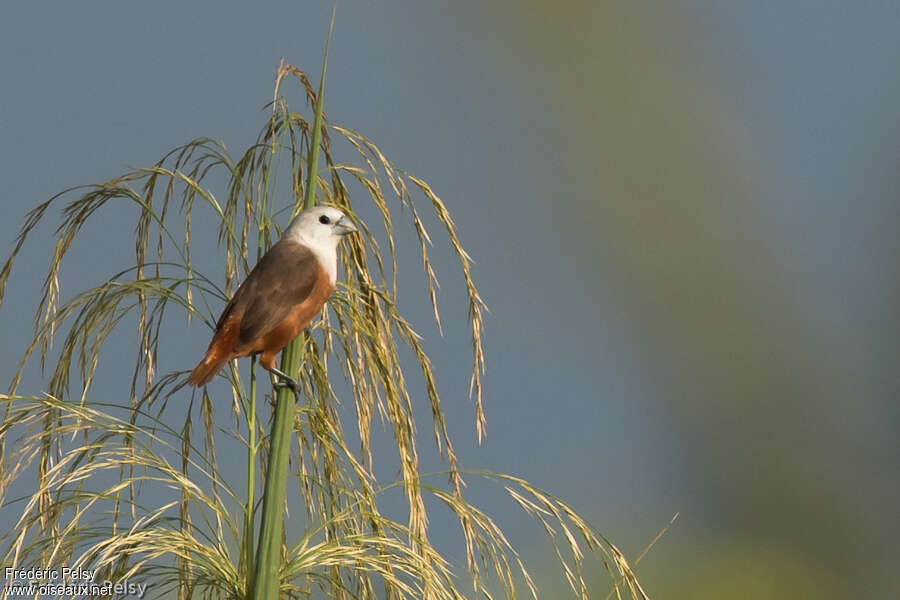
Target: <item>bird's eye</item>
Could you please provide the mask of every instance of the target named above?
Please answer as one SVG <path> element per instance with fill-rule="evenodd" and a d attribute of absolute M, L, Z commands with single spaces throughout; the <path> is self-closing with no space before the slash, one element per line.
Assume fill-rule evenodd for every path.
<path fill-rule="evenodd" d="M 319 222 L 322 224 L 326 224 L 324 225 L 330 224 L 331 221 L 329 217 L 325 215 L 323 215 L 319 217 Z"/>

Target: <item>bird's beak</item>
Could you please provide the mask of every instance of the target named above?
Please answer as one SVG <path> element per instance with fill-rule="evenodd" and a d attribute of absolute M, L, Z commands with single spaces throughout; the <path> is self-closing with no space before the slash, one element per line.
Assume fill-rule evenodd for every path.
<path fill-rule="evenodd" d="M 341 236 L 358 231 L 354 224 L 350 220 L 347 216 L 343 216 L 334 224 L 333 229 L 333 234 Z"/>

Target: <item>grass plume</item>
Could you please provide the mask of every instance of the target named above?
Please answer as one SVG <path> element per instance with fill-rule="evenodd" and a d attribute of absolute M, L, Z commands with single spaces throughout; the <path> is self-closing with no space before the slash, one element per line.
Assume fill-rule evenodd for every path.
<path fill-rule="evenodd" d="M 67 190 L 30 210 L 0 275 L 0 304 L 18 254 L 40 223 L 58 208 L 59 222 L 34 319 L 34 334 L 0 403 L 0 501 L 4 514 L 18 514 L 15 526 L 0 537 L 0 562 L 19 566 L 61 564 L 98 570 L 103 579 L 141 578 L 155 582 L 151 594 L 248 599 L 254 582 L 253 533 L 262 513 L 253 481 L 244 489 L 219 462 L 222 443 L 234 443 L 245 452 L 251 473 L 265 479 L 274 443 L 259 423 L 255 371 L 248 383 L 234 363 L 220 373 L 219 383 L 192 396 L 185 387 L 186 371 L 163 370 L 167 322 L 186 318 L 212 326 L 216 314 L 255 261 L 279 235 L 278 224 L 312 197 L 341 209 L 358 224 L 362 235 L 350 237 L 338 257 L 344 276 L 311 334 L 299 337 L 296 348 L 303 401 L 289 412 L 290 462 L 287 509 L 302 512 L 304 527 L 299 539 L 279 534 L 276 549 L 281 561 L 277 583 L 280 597 L 305 598 L 321 593 L 333 598 L 456 598 L 540 596 L 532 576 L 498 524 L 463 496 L 463 476 L 495 482 L 550 535 L 574 597 L 588 597 L 583 568 L 588 550 L 597 550 L 618 594 L 646 598 L 622 553 L 560 500 L 516 477 L 462 470 L 443 416 L 434 368 L 422 339 L 398 308 L 397 228 L 410 227 L 416 238 L 425 290 L 437 328 L 443 327 L 437 299 L 438 278 L 428 250 L 436 243 L 447 244 L 457 258 L 466 297 L 472 354 L 470 386 L 479 441 L 486 427 L 482 401 L 484 304 L 473 280 L 472 265 L 447 206 L 425 181 L 394 166 L 374 143 L 353 129 L 330 123 L 321 108 L 321 93 L 298 67 L 281 63 L 270 113 L 255 142 L 235 157 L 219 141 L 200 137 L 174 149 L 151 166 L 132 169 L 106 182 Z M 66 297 L 59 280 L 75 238 L 112 203 L 125 202 L 137 209 L 132 261 L 100 284 Z M 106 343 L 129 325 L 137 326 L 129 392 L 116 402 L 101 402 L 90 394 Z M 426 506 L 432 499 L 460 523 L 467 564 L 456 571 L 429 538 Z M 429 405 L 434 443 L 447 463 L 447 472 L 428 476 L 420 470 L 415 405 Z M 372 433 L 379 415 L 393 434 L 400 479 L 385 483 L 375 478 Z M 222 272 L 204 275 L 193 262 L 198 227 L 214 228 L 222 256 Z M 45 395 L 20 394 L 24 366 L 37 359 L 49 375 Z M 316 114 L 312 123 L 290 107 L 282 91 L 293 79 Z M 403 523 L 384 515 L 384 498 L 401 491 L 409 518 Z M 217 415 L 224 405 L 233 414 L 234 430 L 224 431 Z M 413 373 L 423 381 L 425 398 L 417 397 L 408 384 Z M 341 402 L 355 410 L 355 419 L 341 419 Z M 440 223 L 441 237 L 429 231 L 426 221 Z M 377 218 L 360 220 L 357 208 Z M 322 136 L 316 135 L 316 117 L 322 120 Z M 349 155 L 338 161 L 339 145 Z"/>

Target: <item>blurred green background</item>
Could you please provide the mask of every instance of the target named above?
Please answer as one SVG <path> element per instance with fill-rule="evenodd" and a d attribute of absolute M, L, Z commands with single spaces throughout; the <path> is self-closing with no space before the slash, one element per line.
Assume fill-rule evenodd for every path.
<path fill-rule="evenodd" d="M 427 326 L 427 308 L 416 278 L 403 309 L 420 324 L 436 361 L 451 431 L 463 464 L 519 474 L 572 503 L 633 558 L 677 512 L 681 516 L 636 569 L 654 598 L 900 598 L 900 442 L 898 310 L 900 303 L 900 126 L 900 4 L 799 2 L 463 2 L 350 2 L 339 5 L 329 65 L 325 107 L 330 119 L 366 133 L 395 163 L 428 180 L 453 212 L 476 264 L 475 275 L 491 311 L 487 325 L 487 442 L 477 447 L 467 389 L 469 354 L 464 327 L 441 338 Z M 163 3 L 142 6 L 107 2 L 4 5 L 0 10 L 0 162 L 3 166 L 1 237 L 7 253 L 25 210 L 66 187 L 110 178 L 128 166 L 146 165 L 188 138 L 211 135 L 235 150 L 251 143 L 263 121 L 279 57 L 316 73 L 332 6 L 324 3 Z M 1 311 L 0 377 L 8 381 L 31 332 L 29 322 L 48 257 L 49 225 L 27 245 Z M 63 297 L 119 269 L 131 235 L 132 214 L 111 212 L 63 275 Z M 496 497 L 475 487 L 470 493 L 501 519 L 536 565 L 541 588 L 555 598 L 564 584 L 538 531 Z M 208 332 L 195 322 L 159 368 L 189 368 L 206 346 Z M 451 291 L 440 298 L 449 322 L 465 317 L 465 308 Z M 122 374 L 95 387 L 95 394 L 119 394 L 130 377 Z M 455 286 L 451 256 L 437 256 L 448 290 Z M 34 368 L 20 390 L 43 389 Z M 608 585 L 598 571 L 596 595 L 603 598 Z M 433 517 L 436 536 L 454 526 Z M 111 352 L 106 368 L 116 374 L 118 357 Z M 202 257 L 214 269 L 223 257 Z"/>

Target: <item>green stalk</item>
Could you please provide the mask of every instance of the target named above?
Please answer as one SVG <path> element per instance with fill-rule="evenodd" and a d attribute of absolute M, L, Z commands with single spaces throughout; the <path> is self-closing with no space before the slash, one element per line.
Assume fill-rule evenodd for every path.
<path fill-rule="evenodd" d="M 255 571 L 253 564 L 253 546 L 254 532 L 253 511 L 255 503 L 255 470 L 257 449 L 256 444 L 256 375 L 255 371 L 256 361 L 255 356 L 251 361 L 250 384 L 250 408 L 247 416 L 248 432 L 248 443 L 247 466 L 248 471 L 247 488 L 247 499 L 245 507 L 242 558 L 242 563 L 248 576 L 252 578 Z M 252 586 L 252 579 L 249 584 Z"/>
<path fill-rule="evenodd" d="M 258 450 L 259 450 L 256 438 L 257 422 L 256 402 L 257 380 L 256 367 L 258 363 L 257 356 L 252 356 L 250 363 L 250 398 L 248 416 L 248 447 L 247 462 L 248 474 L 245 513 L 242 563 L 248 578 L 247 589 L 252 591 L 256 573 L 254 550 L 254 511 L 256 503 L 255 496 L 255 473 Z M 270 217 L 268 210 L 268 190 L 275 188 L 280 160 L 275 161 L 273 170 L 273 158 L 280 156 L 277 151 L 284 133 L 284 128 L 277 137 L 273 137 L 272 148 L 268 158 L 268 167 L 263 170 L 261 192 L 258 207 L 257 263 L 261 258 L 264 252 Z M 273 112 L 272 123 L 278 107 L 273 104 Z M 269 176 L 270 172 L 274 174 L 272 182 Z"/>
<path fill-rule="evenodd" d="M 256 573 L 253 588 L 253 599 L 258 600 L 277 600 L 279 596 L 282 540 L 284 527 L 283 518 L 283 509 L 286 497 L 287 469 L 289 459 L 296 399 L 291 391 L 281 387 L 277 393 L 276 407 L 271 434 L 271 448 L 263 498 L 263 503 L 259 542 L 257 550 Z M 321 132 L 324 85 L 328 51 L 335 14 L 333 9 L 324 55 L 320 83 L 316 99 L 314 121 L 307 168 L 307 175 L 303 206 L 304 210 L 315 205 L 316 178 Z M 289 343 L 282 353 L 280 368 L 283 372 L 295 377 L 299 371 L 300 361 L 306 335 L 303 334 Z"/>

